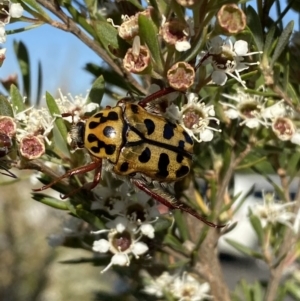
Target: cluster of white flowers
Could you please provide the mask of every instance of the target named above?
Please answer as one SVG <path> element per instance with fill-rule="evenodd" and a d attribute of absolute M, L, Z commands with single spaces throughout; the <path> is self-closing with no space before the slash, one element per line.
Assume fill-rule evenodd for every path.
<path fill-rule="evenodd" d="M 93 232 L 95 234 L 103 234 L 108 233 L 107 239 L 104 238 L 94 241 L 93 248 L 94 252 L 105 253 L 109 252 L 113 254 L 110 263 L 102 272 L 106 271 L 113 265 L 129 266 L 130 262 L 130 257 L 132 254 L 136 258 L 146 253 L 149 249 L 146 243 L 140 241 L 144 237 L 149 239 L 153 239 L 155 235 L 155 230 L 152 224 L 155 222 L 160 214 L 155 206 L 151 206 L 148 202 L 149 198 L 142 192 L 129 191 L 127 183 L 123 183 L 117 190 L 110 188 L 106 188 L 99 185 L 94 190 L 96 196 L 100 200 L 93 203 L 91 209 L 94 210 L 100 209 L 105 210 L 116 218 L 109 220 L 106 224 L 106 229 Z"/>
<path fill-rule="evenodd" d="M 300 213 L 299 211 L 297 215 L 293 211 L 294 205 L 295 207 L 295 202 L 290 202 L 286 203 L 276 202 L 274 194 L 268 193 L 263 193 L 263 204 L 255 204 L 252 209 L 252 213 L 258 217 L 261 221 L 263 227 L 266 227 L 268 225 L 273 225 L 279 223 L 287 226 L 291 228 L 295 233 L 299 233 Z"/>
<path fill-rule="evenodd" d="M 21 17 L 23 13 L 23 9 L 20 3 L 12 3 L 11 1 L 7 0 L 2 0 L 0 3 L 0 11 L 1 9 L 0 18 L 0 43 L 2 44 L 6 42 L 6 35 L 5 26 L 10 23 L 11 18 L 19 18 Z M 0 54 L 1 55 L 5 54 L 5 49 L 1 49 Z"/>
<path fill-rule="evenodd" d="M 270 127 L 278 138 L 283 141 L 290 141 L 293 143 L 300 145 L 300 129 L 298 129 L 293 121 L 293 118 L 296 114 L 292 108 L 286 106 L 283 100 L 278 101 L 267 107 L 267 100 L 265 100 L 264 96 L 247 93 L 241 89 L 237 89 L 236 94 L 231 95 L 227 94 L 221 94 L 226 98 L 235 102 L 235 105 L 227 102 L 220 102 L 224 109 L 225 116 L 231 119 L 241 119 L 240 125 L 244 125 L 252 129 L 261 126 Z M 264 87 L 260 87 L 258 90 L 264 92 Z"/>
<path fill-rule="evenodd" d="M 199 301 L 203 300 L 212 299 L 212 296 L 209 295 L 210 287 L 208 283 L 200 283 L 196 276 L 192 274 L 185 272 L 181 275 L 179 274 L 171 275 L 167 272 L 162 273 L 160 276 L 154 279 L 149 276 L 146 272 L 142 271 L 142 276 L 145 280 L 145 284 L 143 292 L 149 295 L 153 295 L 159 299 L 165 295 L 171 296 L 179 301 Z"/>
<path fill-rule="evenodd" d="M 49 112 L 46 108 L 37 109 L 33 107 L 31 107 L 23 111 L 15 114 L 14 113 L 15 119 L 22 125 L 17 128 L 17 132 L 16 137 L 19 142 L 24 136 L 31 135 L 41 134 L 48 144 L 50 145 L 51 143 L 47 137 L 52 130 L 54 125 L 55 118 L 52 117 Z"/>
<path fill-rule="evenodd" d="M 88 92 L 84 98 L 82 95 L 77 95 L 74 97 L 69 93 L 67 96 L 62 93 L 60 89 L 58 90 L 60 98 L 55 99 L 55 100 L 58 107 L 65 120 L 66 120 L 71 123 L 77 123 L 85 113 L 89 113 L 95 110 L 99 109 L 99 104 L 94 103 L 92 102 L 88 103 Z M 64 114 L 66 115 L 64 118 Z M 61 117 L 61 115 L 58 116 Z"/>
<path fill-rule="evenodd" d="M 258 65 L 260 62 L 244 62 L 244 57 L 262 53 L 263 52 L 248 52 L 248 43 L 243 40 L 239 40 L 234 43 L 229 39 L 223 40 L 220 36 L 216 36 L 209 41 L 208 46 L 208 51 L 204 53 L 200 59 L 200 64 L 206 65 L 211 64 L 213 71 L 211 74 L 211 78 L 212 82 L 216 84 L 221 86 L 225 84 L 229 76 L 235 79 L 242 84 L 244 88 L 246 88 L 245 83 L 240 76 L 240 72 L 246 70 L 252 65 Z"/>
<path fill-rule="evenodd" d="M 198 98 L 197 94 L 193 93 L 189 93 L 187 97 L 188 102 L 179 109 L 178 105 L 171 104 L 166 110 L 165 116 L 172 121 L 180 124 L 187 132 L 190 136 L 198 142 L 205 142 L 213 140 L 213 132 L 219 130 L 209 126 L 210 121 L 214 121 L 218 126 L 219 120 L 215 117 L 215 111 L 213 105 L 206 105 L 203 101 Z"/>

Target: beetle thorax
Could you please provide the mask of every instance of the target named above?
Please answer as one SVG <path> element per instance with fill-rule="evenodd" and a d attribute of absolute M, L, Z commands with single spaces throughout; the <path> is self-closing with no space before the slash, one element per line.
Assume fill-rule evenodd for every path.
<path fill-rule="evenodd" d="M 126 127 L 123 116 L 123 109 L 119 106 L 112 108 L 107 108 L 100 111 L 88 119 L 86 125 L 85 129 L 85 133 L 84 144 L 88 151 L 94 156 L 100 158 L 108 159 L 110 162 L 115 163 L 118 161 L 120 151 L 123 146 L 124 142 L 124 136 L 126 129 Z"/>

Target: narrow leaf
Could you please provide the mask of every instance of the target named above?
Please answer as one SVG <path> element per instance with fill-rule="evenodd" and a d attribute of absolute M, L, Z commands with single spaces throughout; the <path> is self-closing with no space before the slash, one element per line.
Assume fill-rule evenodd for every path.
<path fill-rule="evenodd" d="M 58 107 L 54 98 L 47 92 L 46 93 L 46 102 L 50 113 L 52 117 L 57 117 L 57 118 L 55 119 L 55 123 L 58 129 L 64 140 L 64 141 L 68 141 L 67 140 L 68 131 L 64 122 L 63 119 L 56 116 L 60 116 L 61 114 L 61 113 Z"/>
<path fill-rule="evenodd" d="M 164 238 L 164 239 L 163 243 L 167 245 L 168 245 L 175 250 L 176 250 L 183 253 L 186 252 L 185 248 L 183 247 L 182 242 L 180 242 L 177 238 L 170 234 L 167 234 Z"/>
<path fill-rule="evenodd" d="M 263 258 L 262 254 L 259 253 L 246 246 L 235 241 L 230 239 L 226 239 L 226 243 L 227 242 L 233 247 L 237 250 L 244 254 L 249 256 L 254 257 L 261 259 Z"/>
<path fill-rule="evenodd" d="M 272 57 L 270 65 L 273 66 L 274 64 L 278 59 L 281 54 L 284 50 L 289 41 L 289 39 L 292 33 L 294 26 L 294 21 L 290 21 L 284 30 L 279 38 L 278 42 L 274 51 L 274 53 Z"/>
<path fill-rule="evenodd" d="M 11 100 L 12 104 L 15 109 L 17 113 L 24 111 L 26 108 L 24 102 L 23 103 L 23 98 L 20 93 L 18 89 L 15 85 L 12 84 L 10 87 L 10 92 Z"/>
<path fill-rule="evenodd" d="M 11 104 L 3 95 L 0 95 L 0 116 L 5 116 L 14 117 L 13 114 L 13 112 Z"/>
<path fill-rule="evenodd" d="M 38 79 L 37 88 L 36 101 L 36 105 L 39 106 L 42 96 L 42 84 L 43 80 L 42 67 L 40 60 L 38 63 Z"/>
<path fill-rule="evenodd" d="M 270 52 L 270 49 L 272 49 L 272 45 L 274 41 L 274 36 L 276 28 L 275 26 L 272 26 L 266 36 L 263 52 L 265 56 L 266 55 Z"/>
<path fill-rule="evenodd" d="M 261 246 L 264 242 L 264 232 L 261 223 L 260 219 L 256 216 L 252 214 L 250 217 L 250 221 L 252 226 L 256 233 L 259 241 Z"/>
<path fill-rule="evenodd" d="M 30 68 L 30 63 L 28 50 L 23 42 L 14 42 L 14 48 L 18 61 L 18 62 L 22 76 L 23 83 L 24 89 L 24 96 L 27 96 L 25 103 L 26 104 L 31 105 L 31 89 Z"/>
<path fill-rule="evenodd" d="M 88 96 L 88 101 L 86 102 L 92 102 L 100 105 L 105 91 L 105 82 L 103 76 L 101 75 L 95 80 Z"/>
<path fill-rule="evenodd" d="M 151 54 L 151 56 L 156 64 L 158 69 L 158 73 L 163 71 L 163 63 L 161 55 L 160 48 L 158 40 L 158 33 L 156 28 L 152 20 L 143 15 L 139 15 L 138 21 L 139 27 L 139 31 L 141 40 L 145 42 Z"/>
<path fill-rule="evenodd" d="M 247 8 L 246 12 L 247 18 L 247 24 L 249 28 L 250 29 L 254 40 L 258 50 L 261 51 L 263 50 L 263 31 L 261 26 L 261 22 L 259 17 L 257 13 L 253 7 L 249 5 Z"/>
<path fill-rule="evenodd" d="M 96 23 L 95 30 L 96 28 L 96 33 L 101 43 L 108 53 L 110 53 L 118 57 L 124 57 L 129 46 L 124 40 L 119 37 L 118 32 L 112 25 L 107 22 L 99 21 Z"/>
<path fill-rule="evenodd" d="M 87 222 L 92 225 L 96 228 L 100 230 L 105 228 L 104 222 L 99 218 L 90 212 L 86 210 L 80 208 L 76 208 L 76 210 L 77 216 L 81 218 Z"/>
<path fill-rule="evenodd" d="M 62 200 L 57 199 L 44 194 L 36 193 L 34 193 L 32 197 L 35 200 L 56 209 L 64 210 L 68 210 L 68 207 L 66 202 Z"/>
<path fill-rule="evenodd" d="M 190 240 L 189 234 L 189 230 L 187 226 L 186 227 L 186 223 L 182 213 L 180 210 L 175 210 L 174 212 L 174 216 L 176 223 L 177 228 L 178 226 L 178 230 L 180 234 L 180 237 L 184 240 L 182 241 L 186 241 Z"/>
<path fill-rule="evenodd" d="M 37 1 L 33 0 L 19 0 L 26 11 L 27 11 L 39 19 L 42 20 L 49 22 L 51 21 L 51 18 L 49 16 L 38 3 Z M 32 10 L 27 8 L 25 4 L 25 3 L 29 5 L 29 6 L 35 10 L 36 11 L 32 11 Z"/>

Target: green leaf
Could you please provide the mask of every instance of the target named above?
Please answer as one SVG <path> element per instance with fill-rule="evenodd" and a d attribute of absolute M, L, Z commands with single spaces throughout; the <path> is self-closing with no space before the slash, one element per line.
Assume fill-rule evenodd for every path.
<path fill-rule="evenodd" d="M 17 113 L 19 113 L 25 110 L 26 108 L 26 107 L 23 101 L 23 98 L 20 93 L 18 89 L 15 85 L 12 84 L 10 87 L 10 91 L 11 101 L 13 106 L 16 110 Z"/>
<path fill-rule="evenodd" d="M 98 229 L 104 229 L 105 227 L 105 225 L 103 221 L 96 216 L 90 212 L 86 210 L 80 208 L 76 208 L 76 212 L 77 216 L 81 218 Z"/>
<path fill-rule="evenodd" d="M 61 114 L 61 113 L 54 98 L 47 92 L 46 93 L 46 102 L 50 113 L 52 117 L 56 117 L 55 122 L 56 125 L 58 129 L 64 140 L 65 141 L 67 141 L 68 131 L 64 122 L 62 118 L 56 116 L 60 116 Z"/>
<path fill-rule="evenodd" d="M 42 87 L 43 79 L 42 66 L 40 60 L 38 63 L 38 77 L 37 90 L 36 101 L 36 105 L 39 106 L 40 104 L 40 103 L 42 96 Z"/>
<path fill-rule="evenodd" d="M 183 215 L 181 211 L 179 210 L 174 210 L 174 216 L 176 223 L 177 228 L 178 226 L 178 230 L 183 241 L 191 240 L 190 239 L 189 234 L 189 230 L 187 226 Z"/>
<path fill-rule="evenodd" d="M 163 73 L 163 63 L 160 50 L 160 46 L 158 40 L 158 32 L 153 21 L 148 18 L 145 16 L 140 14 L 138 20 L 139 28 L 139 32 L 141 40 L 146 44 L 151 54 L 152 59 L 153 59 L 156 64 L 159 73 Z"/>
<path fill-rule="evenodd" d="M 164 238 L 164 239 L 163 243 L 167 245 L 168 245 L 175 250 L 179 251 L 180 252 L 185 253 L 186 251 L 186 250 L 183 246 L 181 241 L 179 241 L 176 237 L 169 233 Z"/>
<path fill-rule="evenodd" d="M 256 216 L 252 214 L 250 217 L 250 221 L 252 225 L 252 226 L 256 233 L 259 241 L 261 246 L 264 242 L 264 232 L 261 223 L 260 219 Z"/>
<path fill-rule="evenodd" d="M 13 112 L 11 104 L 3 95 L 0 95 L 0 116 L 5 116 L 14 117 L 13 114 Z"/>
<path fill-rule="evenodd" d="M 129 46 L 118 34 L 118 32 L 112 25 L 107 22 L 102 21 L 98 21 L 95 27 L 96 33 L 101 43 L 108 53 L 110 53 L 118 57 L 124 57 Z"/>
<path fill-rule="evenodd" d="M 88 96 L 88 102 L 92 102 L 100 105 L 104 94 L 105 88 L 105 82 L 103 76 L 101 75 L 95 80 L 93 84 L 90 92 Z"/>
<path fill-rule="evenodd" d="M 172 226 L 172 222 L 171 220 L 164 217 L 159 217 L 157 221 L 153 224 L 155 231 L 155 232 L 159 232 L 163 231 L 167 229 Z"/>
<path fill-rule="evenodd" d="M 294 21 L 290 21 L 286 27 L 283 31 L 279 39 L 275 49 L 273 55 L 271 59 L 270 66 L 272 67 L 277 61 L 279 57 L 284 50 L 288 43 L 294 27 Z"/>
<path fill-rule="evenodd" d="M 14 48 L 18 61 L 20 69 L 22 75 L 22 79 L 24 88 L 24 96 L 27 96 L 25 103 L 25 104 L 30 105 L 31 97 L 31 89 L 30 70 L 30 66 L 29 55 L 26 47 L 24 43 L 22 42 L 16 42 L 15 40 L 14 44 Z"/>
<path fill-rule="evenodd" d="M 259 17 L 256 11 L 253 7 L 249 5 L 247 8 L 246 12 L 247 20 L 247 24 L 249 28 L 250 29 L 254 40 L 258 50 L 261 51 L 263 50 L 263 30 L 261 26 L 261 22 Z"/>
<path fill-rule="evenodd" d="M 50 23 L 51 19 L 49 16 L 38 3 L 37 1 L 33 0 L 19 0 L 19 1 L 22 5 L 23 8 L 37 18 L 37 19 L 46 21 Z M 27 3 L 29 6 L 29 7 L 26 5 Z M 32 7 L 34 10 L 34 11 L 31 9 Z"/>
<path fill-rule="evenodd" d="M 299 284 L 297 282 L 291 281 L 287 281 L 285 284 L 285 285 L 287 292 L 291 294 L 296 300 L 300 300 L 300 293 Z M 283 283 L 284 285 L 284 282 Z"/>
<path fill-rule="evenodd" d="M 35 200 L 56 209 L 64 210 L 68 210 L 68 207 L 66 202 L 62 200 L 57 199 L 44 194 L 36 193 L 34 193 L 32 197 Z"/>
<path fill-rule="evenodd" d="M 274 36 L 276 29 L 275 25 L 274 27 L 273 25 L 268 32 L 266 36 L 263 52 L 266 57 L 272 48 L 272 45 L 274 41 Z"/>
<path fill-rule="evenodd" d="M 229 244 L 237 250 L 246 255 L 260 259 L 264 259 L 263 258 L 262 254 L 255 251 L 248 247 L 233 240 L 229 239 L 225 239 Z"/>
<path fill-rule="evenodd" d="M 74 21 L 87 31 L 90 35 L 94 37 L 95 36 L 95 32 L 91 25 L 87 22 L 87 18 L 84 15 L 74 8 L 74 5 L 67 3 L 65 1 L 64 6 L 68 11 L 72 17 Z"/>

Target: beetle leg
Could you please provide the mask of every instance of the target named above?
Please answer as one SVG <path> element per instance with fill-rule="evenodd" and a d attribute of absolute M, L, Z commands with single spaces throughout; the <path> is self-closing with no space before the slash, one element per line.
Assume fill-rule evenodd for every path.
<path fill-rule="evenodd" d="M 145 98 L 138 102 L 138 105 L 145 108 L 148 103 L 161 97 L 169 94 L 173 92 L 180 92 L 175 90 L 175 89 L 171 87 L 167 87 L 157 91 L 145 97 Z"/>
<path fill-rule="evenodd" d="M 226 225 L 218 225 L 208 221 L 203 217 L 199 215 L 196 211 L 186 204 L 185 204 L 173 197 L 163 190 L 158 188 L 151 188 L 144 182 L 139 180 L 133 179 L 132 178 L 131 182 L 139 188 L 139 189 L 143 191 L 150 196 L 164 205 L 171 209 L 179 209 L 188 213 L 195 217 L 206 224 L 211 227 L 217 228 L 221 228 L 225 226 Z"/>
<path fill-rule="evenodd" d="M 47 185 L 45 185 L 42 187 L 37 189 L 33 189 L 33 191 L 42 191 L 51 187 L 55 184 L 59 182 L 63 179 L 74 175 L 83 174 L 96 169 L 95 174 L 94 180 L 92 183 L 92 188 L 93 188 L 97 185 L 100 180 L 101 176 L 102 161 L 101 159 L 97 159 L 87 165 L 76 168 L 68 171 L 68 172 L 61 176 L 56 179 Z M 97 174 L 100 173 L 100 175 Z M 98 181 L 98 182 L 95 181 L 99 180 Z M 81 186 L 80 189 L 82 188 Z"/>
<path fill-rule="evenodd" d="M 6 171 L 6 173 L 0 171 L 0 174 L 14 178 L 17 178 L 17 176 L 15 175 L 7 169 L 4 167 L 2 167 L 0 168 Z"/>

